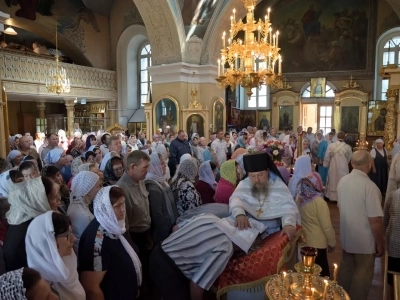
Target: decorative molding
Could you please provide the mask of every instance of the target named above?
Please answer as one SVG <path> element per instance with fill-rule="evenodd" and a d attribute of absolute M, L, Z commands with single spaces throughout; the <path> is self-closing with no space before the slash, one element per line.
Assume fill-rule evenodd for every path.
<path fill-rule="evenodd" d="M 203 40 L 195 35 L 194 34 L 186 43 L 186 50 L 185 52 L 186 62 L 192 64 L 200 64 L 201 57 L 202 51 Z"/>
<path fill-rule="evenodd" d="M 5 81 L 31 83 L 41 87 L 36 92 L 46 93 L 45 83 L 48 76 L 48 72 L 51 68 L 55 68 L 55 61 L 46 59 L 27 57 L 21 55 L 5 53 L 0 53 L 1 79 Z M 70 64 L 60 63 L 60 66 L 66 70 L 71 83 L 71 87 L 77 87 L 87 89 L 98 89 L 112 92 L 116 91 L 116 73 L 112 71 L 93 68 Z"/>
<path fill-rule="evenodd" d="M 123 24 L 123 28 L 125 29 L 130 26 L 133 25 L 137 24 L 138 25 L 144 25 L 144 23 L 143 18 L 142 18 L 138 9 L 134 3 L 133 3 L 129 11 L 124 15 Z"/>

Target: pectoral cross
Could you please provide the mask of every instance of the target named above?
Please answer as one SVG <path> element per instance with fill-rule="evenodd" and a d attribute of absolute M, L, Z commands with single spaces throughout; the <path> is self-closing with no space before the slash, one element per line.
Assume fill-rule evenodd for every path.
<path fill-rule="evenodd" d="M 261 207 L 256 211 L 257 213 L 257 219 L 260 215 L 261 214 L 263 213 L 263 209 L 262 211 Z"/>

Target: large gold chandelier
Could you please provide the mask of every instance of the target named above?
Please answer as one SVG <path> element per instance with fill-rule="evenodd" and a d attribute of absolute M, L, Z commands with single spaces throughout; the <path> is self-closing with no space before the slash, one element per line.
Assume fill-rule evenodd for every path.
<path fill-rule="evenodd" d="M 232 90 L 239 84 L 246 89 L 246 94 L 250 97 L 252 94 L 252 88 L 259 87 L 263 84 L 278 88 L 282 87 L 282 69 L 281 71 L 282 58 L 279 52 L 280 48 L 278 46 L 279 31 L 273 34 L 270 19 L 270 8 L 268 8 L 264 22 L 260 18 L 257 23 L 254 19 L 254 8 L 257 0 L 242 0 L 247 10 L 246 18 L 248 23 L 243 23 L 241 19 L 236 22 L 235 9 L 233 11 L 233 16 L 231 16 L 231 27 L 227 47 L 226 44 L 226 33 L 224 32 L 222 36 L 223 44 L 221 51 L 221 57 L 218 61 L 218 68 L 217 87 L 224 88 L 230 86 Z M 240 31 L 244 31 L 244 40 L 235 37 Z"/>
<path fill-rule="evenodd" d="M 56 46 L 55 53 L 56 67 L 49 70 L 48 74 L 48 78 L 46 78 L 46 88 L 49 93 L 64 94 L 70 92 L 70 81 L 67 75 L 66 70 L 62 67 L 60 67 L 59 59 L 58 44 L 58 33 L 57 26 L 58 22 L 56 17 Z"/>

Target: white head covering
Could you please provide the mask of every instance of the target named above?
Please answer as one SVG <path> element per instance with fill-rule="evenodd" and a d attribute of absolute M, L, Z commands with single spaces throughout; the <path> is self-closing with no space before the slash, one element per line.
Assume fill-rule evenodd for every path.
<path fill-rule="evenodd" d="M 83 163 L 81 157 L 78 157 L 74 158 L 71 164 L 71 172 L 73 176 L 77 175 L 79 173 L 79 169 L 80 165 L 84 164 Z"/>
<path fill-rule="evenodd" d="M 183 175 L 189 180 L 193 182 L 194 182 L 195 179 L 198 173 L 198 168 L 197 163 L 194 158 L 189 158 L 191 159 L 187 159 L 180 163 L 179 168 L 177 171 L 179 173 Z"/>
<path fill-rule="evenodd" d="M 61 257 L 58 251 L 57 246 L 56 238 L 54 234 L 54 227 L 52 219 L 52 214 L 57 212 L 50 211 L 35 218 L 30 224 L 27 231 L 25 239 L 28 265 L 40 272 L 43 278 L 51 283 L 52 287 L 59 295 L 61 299 L 67 299 L 86 300 L 85 292 L 79 281 L 77 270 L 77 258 L 74 251 L 69 255 Z"/>
<path fill-rule="evenodd" d="M 99 148 L 99 146 L 97 145 L 91 145 L 88 149 L 88 151 L 93 151 L 94 153 L 94 148 Z"/>
<path fill-rule="evenodd" d="M 0 276 L 0 299 L 5 300 L 16 300 L 14 299 L 22 300 L 26 300 L 25 291 L 23 284 L 22 276 L 23 272 L 23 268 L 17 270 L 8 272 Z"/>
<path fill-rule="evenodd" d="M 7 161 L 10 163 L 12 163 L 12 160 L 18 156 L 19 155 L 21 155 L 21 152 L 18 150 L 14 150 L 10 151 L 7 157 Z"/>
<path fill-rule="evenodd" d="M 60 147 L 57 147 L 49 151 L 44 159 L 45 164 L 54 164 L 58 162 L 64 152 L 64 149 Z"/>
<path fill-rule="evenodd" d="M 162 144 L 161 144 L 157 146 L 155 150 L 156 150 L 156 152 L 162 155 L 165 161 L 166 160 L 168 159 L 168 155 L 166 149 L 166 147 Z"/>
<path fill-rule="evenodd" d="M 90 171 L 90 166 L 93 164 L 91 163 L 83 163 L 85 164 L 81 164 L 78 169 L 80 171 L 78 172 L 86 171 Z"/>
<path fill-rule="evenodd" d="M 81 198 L 85 196 L 91 191 L 98 181 L 99 177 L 96 173 L 88 171 L 81 171 L 73 178 L 71 186 L 71 191 L 70 195 L 71 199 L 71 203 L 74 199 Z"/>
<path fill-rule="evenodd" d="M 7 217 L 9 224 L 18 225 L 26 221 L 33 219 L 42 214 L 46 212 L 51 210 L 48 200 L 46 195 L 45 188 L 42 182 L 42 178 L 38 177 L 33 179 L 16 184 L 9 194 L 8 200 L 11 206 L 9 211 L 7 213 Z"/>
<path fill-rule="evenodd" d="M 149 170 L 146 176 L 146 180 L 153 180 L 160 183 L 164 183 L 166 181 L 165 180 L 162 169 L 160 160 L 157 152 L 155 150 L 150 156 L 150 163 Z"/>
<path fill-rule="evenodd" d="M 282 143 L 286 145 L 289 145 L 290 141 L 290 135 L 285 135 L 283 139 Z"/>
<path fill-rule="evenodd" d="M 380 143 L 384 144 L 384 141 L 381 139 L 376 139 L 375 142 L 375 144 Z"/>
<path fill-rule="evenodd" d="M 3 197 L 8 198 L 8 196 L 9 192 L 14 184 L 10 176 L 10 170 L 8 170 L 0 174 L 0 197 Z"/>
<path fill-rule="evenodd" d="M 136 272 L 138 285 L 140 286 L 142 282 L 142 277 L 141 264 L 139 259 L 136 253 L 132 247 L 123 235 L 126 232 L 125 223 L 124 221 L 120 223 L 118 221 L 111 204 L 109 195 L 111 187 L 118 187 L 114 185 L 102 188 L 97 194 L 94 200 L 94 214 L 97 220 L 104 229 L 108 232 L 114 235 L 118 236 L 123 246 L 131 258 L 133 262 Z"/>
<path fill-rule="evenodd" d="M 215 189 L 215 177 L 210 164 L 210 161 L 205 161 L 200 165 L 199 170 L 199 180 L 201 180 L 207 183 L 214 189 Z"/>
<path fill-rule="evenodd" d="M 191 158 L 193 157 L 189 154 L 187 153 L 185 154 L 183 154 L 180 159 L 180 164 L 182 164 L 182 162 Z"/>
<path fill-rule="evenodd" d="M 259 130 L 255 133 L 254 137 L 256 142 L 256 146 L 259 146 L 264 143 L 263 132 L 263 130 Z"/>
<path fill-rule="evenodd" d="M 311 160 L 309 156 L 307 155 L 303 155 L 299 157 L 298 157 L 295 163 L 295 167 L 294 169 L 293 176 L 289 182 L 288 187 L 293 197 L 295 197 L 296 196 L 297 184 L 300 180 L 310 174 L 312 170 L 311 169 Z"/>

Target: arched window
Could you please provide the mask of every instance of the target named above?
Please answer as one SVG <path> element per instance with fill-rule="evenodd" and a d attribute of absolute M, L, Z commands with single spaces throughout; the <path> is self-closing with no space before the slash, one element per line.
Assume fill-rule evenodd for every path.
<path fill-rule="evenodd" d="M 138 65 L 139 69 L 140 87 L 139 89 L 140 106 L 143 106 L 147 99 L 148 92 L 151 90 L 151 77 L 148 72 L 147 68 L 151 66 L 151 48 L 149 44 L 146 44 L 141 48 L 139 56 L 139 61 Z"/>
<path fill-rule="evenodd" d="M 381 36 L 378 40 L 377 45 L 376 57 L 375 72 L 375 100 L 386 100 L 386 93 L 389 86 L 389 80 L 383 78 L 379 76 L 379 72 L 381 68 L 389 65 L 393 65 L 400 66 L 400 26 L 389 30 L 383 34 Z"/>

